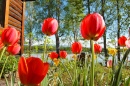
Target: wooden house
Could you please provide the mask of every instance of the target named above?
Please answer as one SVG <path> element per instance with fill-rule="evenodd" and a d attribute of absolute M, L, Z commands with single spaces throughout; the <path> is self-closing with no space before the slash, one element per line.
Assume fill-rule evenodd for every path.
<path fill-rule="evenodd" d="M 23 54 L 24 42 L 24 19 L 25 9 L 25 5 L 26 1 L 35 1 L 33 0 L 0 0 L 0 32 L 5 28 L 9 26 L 16 28 L 17 30 L 21 32 L 21 37 L 19 42 L 21 46 L 21 50 L 19 54 L 21 55 Z"/>

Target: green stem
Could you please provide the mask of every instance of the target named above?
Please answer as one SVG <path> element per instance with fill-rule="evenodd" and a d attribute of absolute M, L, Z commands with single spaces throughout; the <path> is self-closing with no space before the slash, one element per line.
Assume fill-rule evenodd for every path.
<path fill-rule="evenodd" d="M 126 67 L 128 63 L 128 58 L 127 56 L 126 63 Z M 123 48 L 123 56 L 124 54 L 124 46 Z"/>
<path fill-rule="evenodd" d="M 98 54 L 97 53 L 95 58 L 96 60 L 96 65 L 98 63 L 97 58 L 98 58 Z"/>
<path fill-rule="evenodd" d="M 83 76 L 83 86 L 86 86 L 87 85 L 86 81 L 87 83 L 86 79 L 87 81 L 87 74 L 88 76 L 87 71 L 88 68 L 87 67 L 89 63 L 88 62 L 90 61 L 87 61 L 88 59 L 87 60 L 85 56 L 85 63 L 83 69 L 84 67 Z"/>
<path fill-rule="evenodd" d="M 1 60 L 3 55 L 6 49 L 6 48 L 5 46 L 2 50 L 0 57 L 0 62 Z"/>
<path fill-rule="evenodd" d="M 115 71 L 115 64 L 114 66 L 115 62 L 115 59 L 113 55 L 112 60 L 112 70 L 114 75 Z"/>
<path fill-rule="evenodd" d="M 78 82 L 77 73 L 77 53 L 76 55 L 76 59 L 74 59 L 74 77 L 73 86 L 78 86 Z"/>
<path fill-rule="evenodd" d="M 0 74 L 0 80 L 1 78 L 1 77 L 3 73 L 5 66 L 5 65 L 7 62 L 9 56 L 7 56 L 3 66 Z"/>
<path fill-rule="evenodd" d="M 91 64 L 91 68 L 90 81 L 90 86 L 94 86 L 94 45 L 93 40 L 91 40 L 91 44 L 92 54 Z"/>
<path fill-rule="evenodd" d="M 70 77 L 71 81 L 73 82 L 72 76 L 71 75 L 67 68 L 63 63 L 61 60 L 62 65 L 63 65 L 67 72 Z"/>
<path fill-rule="evenodd" d="M 130 51 L 130 49 L 128 49 L 125 53 L 121 62 L 119 65 L 119 67 L 114 76 L 114 78 L 113 82 L 111 86 L 119 86 L 119 83 L 121 80 L 122 69 L 124 62 L 125 62 L 128 55 Z"/>
<path fill-rule="evenodd" d="M 112 58 L 112 78 L 111 82 L 113 82 L 115 74 L 115 59 L 113 55 Z"/>
<path fill-rule="evenodd" d="M 124 46 L 123 48 L 123 56 L 124 54 Z"/>
<path fill-rule="evenodd" d="M 47 40 L 47 36 L 45 36 L 44 46 L 44 50 L 43 54 L 42 61 L 44 61 L 46 52 L 46 46 Z"/>

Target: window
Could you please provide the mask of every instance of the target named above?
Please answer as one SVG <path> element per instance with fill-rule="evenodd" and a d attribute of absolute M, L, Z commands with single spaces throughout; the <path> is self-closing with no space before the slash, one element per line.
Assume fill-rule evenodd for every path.
<path fill-rule="evenodd" d="M 4 21 L 5 9 L 5 1 L 7 0 L 0 0 L 0 27 L 4 27 Z"/>

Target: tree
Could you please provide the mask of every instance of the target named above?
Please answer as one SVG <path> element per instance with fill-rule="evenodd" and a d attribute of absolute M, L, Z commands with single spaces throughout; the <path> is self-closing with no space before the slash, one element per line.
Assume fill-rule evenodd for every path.
<path fill-rule="evenodd" d="M 105 65 L 107 65 L 107 55 L 106 42 L 106 31 L 105 31 L 103 36 L 104 44 L 104 49 L 105 59 L 106 57 L 105 61 Z M 105 0 L 101 0 L 102 2 L 102 15 L 105 22 L 105 15 L 104 17 L 105 11 L 105 7 L 104 9 L 105 4 Z M 107 27 L 106 28 L 107 30 Z"/>
<path fill-rule="evenodd" d="M 31 40 L 35 38 L 33 38 L 33 34 L 35 30 L 35 20 L 34 19 L 36 15 L 35 10 L 33 7 L 33 2 L 30 2 L 26 4 L 26 9 L 27 9 L 26 13 L 26 17 L 25 20 L 26 18 L 25 23 L 25 38 L 26 36 L 25 40 L 28 40 L 28 46 L 29 44 L 28 53 L 30 57 L 31 54 L 31 48 L 33 40 Z M 27 11 L 30 9 L 33 9 L 31 11 Z"/>

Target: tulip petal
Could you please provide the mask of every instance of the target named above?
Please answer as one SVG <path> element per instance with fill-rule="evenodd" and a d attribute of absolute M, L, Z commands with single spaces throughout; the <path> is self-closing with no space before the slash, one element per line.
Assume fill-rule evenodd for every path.
<path fill-rule="evenodd" d="M 18 32 L 15 28 L 9 27 L 7 27 L 7 28 L 3 30 L 1 37 L 2 42 L 6 45 L 12 45 L 18 41 L 20 37 L 19 38 L 20 33 L 18 33 Z"/>
<path fill-rule="evenodd" d="M 49 68 L 49 64 L 47 63 L 43 63 L 40 58 L 30 57 L 26 59 L 23 57 L 21 57 L 19 61 L 18 70 L 21 83 L 25 85 L 36 85 L 40 83 L 46 75 L 48 71 Z"/>
<path fill-rule="evenodd" d="M 19 44 L 16 43 L 10 46 L 8 46 L 7 50 L 10 54 L 14 55 L 18 54 L 21 48 Z"/>
<path fill-rule="evenodd" d="M 28 79 L 27 81 L 28 73 L 28 68 L 26 60 L 24 57 L 21 57 L 18 64 L 18 70 L 19 76 L 21 83 L 26 84 L 28 84 Z"/>
<path fill-rule="evenodd" d="M 82 46 L 80 42 L 74 42 L 71 47 L 71 49 L 72 53 L 77 54 L 81 53 L 82 49 Z"/>
<path fill-rule="evenodd" d="M 66 59 L 67 53 L 66 51 L 60 51 L 59 54 L 60 54 L 60 58 L 64 59 L 65 57 Z"/>
<path fill-rule="evenodd" d="M 103 34 L 105 30 L 104 26 L 105 28 L 105 23 L 102 16 L 101 15 L 97 13 L 92 13 L 94 14 L 88 14 L 81 22 L 81 27 L 80 25 L 81 29 L 80 32 L 81 30 L 81 34 L 84 39 L 91 40 L 98 40 Z"/>
<path fill-rule="evenodd" d="M 105 30 L 106 27 L 104 27 L 101 31 L 100 33 L 99 31 L 99 35 L 98 33 L 94 40 L 96 41 L 104 34 Z"/>
<path fill-rule="evenodd" d="M 126 46 L 125 41 L 128 39 L 124 36 L 120 36 L 122 37 L 119 37 L 118 42 L 119 45 L 123 47 L 125 47 Z"/>
<path fill-rule="evenodd" d="M 58 27 L 58 21 L 56 19 L 52 18 L 48 18 L 44 20 L 42 26 L 42 32 L 48 36 L 54 35 L 57 31 Z"/>
<path fill-rule="evenodd" d="M 31 84 L 39 84 L 43 79 L 46 75 L 47 72 L 49 68 L 49 64 L 48 63 L 44 63 L 38 58 L 31 57 L 27 59 L 28 66 L 29 70 L 28 68 L 29 72 L 28 79 L 29 80 L 28 83 Z"/>

